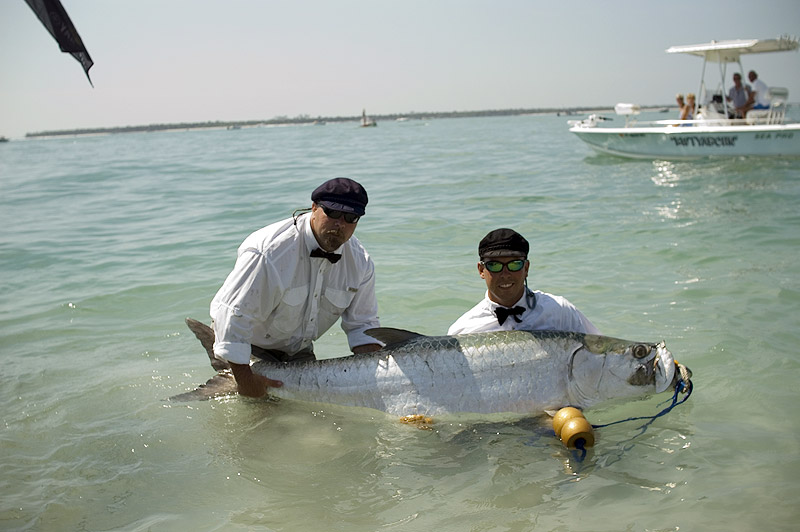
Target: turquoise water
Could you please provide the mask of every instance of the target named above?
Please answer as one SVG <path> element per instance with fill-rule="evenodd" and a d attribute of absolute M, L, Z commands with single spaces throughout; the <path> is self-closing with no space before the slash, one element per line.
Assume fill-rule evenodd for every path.
<path fill-rule="evenodd" d="M 790 530 L 796 527 L 800 495 L 797 393 L 800 291 L 800 166 L 796 159 L 739 159 L 675 163 L 625 160 L 595 155 L 568 133 L 564 118 L 550 115 L 380 123 L 364 130 L 352 124 L 155 133 L 11 142 L 0 146 L 0 356 L 3 362 L 0 503 L 1 530 L 323 530 L 620 531 Z M 532 242 L 530 286 L 568 297 L 606 334 L 630 339 L 665 340 L 676 358 L 694 371 L 695 394 L 640 435 L 636 422 L 598 430 L 596 445 L 583 460 L 565 449 L 538 420 L 514 423 L 490 417 L 483 423 L 443 422 L 434 431 L 418 431 L 375 412 L 337 407 L 234 399 L 176 405 L 164 401 L 213 375 L 203 350 L 182 322 L 188 315 L 208 322 L 208 304 L 234 263 L 236 248 L 248 233 L 310 204 L 310 191 L 325 179 L 342 175 L 358 179 L 368 190 L 371 204 L 356 233 L 376 261 L 381 324 L 438 335 L 483 295 L 484 287 L 475 270 L 477 241 L 493 227 L 513 226 Z M 667 395 L 589 410 L 586 417 L 597 424 L 656 412 Z M 346 353 L 345 335 L 335 326 L 317 345 L 318 355 L 335 356 Z"/>

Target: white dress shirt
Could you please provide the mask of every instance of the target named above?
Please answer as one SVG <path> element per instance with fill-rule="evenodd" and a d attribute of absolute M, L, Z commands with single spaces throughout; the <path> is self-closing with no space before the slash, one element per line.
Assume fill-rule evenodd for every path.
<path fill-rule="evenodd" d="M 310 252 L 319 247 L 310 226 L 310 215 L 303 215 L 294 222 L 291 218 L 260 229 L 246 238 L 239 248 L 235 266 L 212 301 L 210 308 L 216 339 L 214 346 L 214 354 L 233 363 L 249 364 L 252 344 L 268 349 L 280 350 L 290 355 L 312 347 L 312 342 L 321 336 L 341 317 L 341 325 L 347 336 L 350 347 L 379 342 L 365 334 L 366 329 L 378 327 L 374 264 L 361 243 L 353 236 L 337 250 L 343 256 L 335 264 L 324 258 L 310 258 Z"/>
<path fill-rule="evenodd" d="M 521 306 L 526 310 L 519 316 L 520 324 L 510 315 L 501 326 L 494 311 L 499 305 L 489 299 L 487 290 L 486 296 L 477 305 L 460 317 L 449 329 L 447 334 L 451 335 L 504 330 L 551 330 L 577 332 L 591 334 L 600 334 L 599 330 L 576 308 L 565 298 L 536 290 L 529 293 L 534 297 L 529 298 L 525 295 L 513 306 Z"/>
<path fill-rule="evenodd" d="M 767 85 L 762 81 L 760 79 L 756 79 L 752 84 L 752 90 L 756 92 L 755 99 L 755 104 L 764 108 L 769 108 L 770 102 Z"/>

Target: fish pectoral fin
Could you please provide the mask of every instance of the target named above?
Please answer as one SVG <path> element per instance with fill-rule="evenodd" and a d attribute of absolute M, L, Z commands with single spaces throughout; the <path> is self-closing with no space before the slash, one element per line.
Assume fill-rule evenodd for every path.
<path fill-rule="evenodd" d="M 432 417 L 426 416 L 419 414 L 414 415 L 409 415 L 401 417 L 399 420 L 402 423 L 412 425 L 416 427 L 421 430 L 432 430 L 431 426 L 434 422 Z"/>
<path fill-rule="evenodd" d="M 425 335 L 406 330 L 384 327 L 367 329 L 364 333 L 384 343 L 388 347 L 405 342 Z"/>
<path fill-rule="evenodd" d="M 200 401 L 208 400 L 219 396 L 232 394 L 237 392 L 237 385 L 233 376 L 230 372 L 224 371 L 217 374 L 205 383 L 199 386 L 195 390 L 170 397 L 169 401 L 177 402 Z"/>

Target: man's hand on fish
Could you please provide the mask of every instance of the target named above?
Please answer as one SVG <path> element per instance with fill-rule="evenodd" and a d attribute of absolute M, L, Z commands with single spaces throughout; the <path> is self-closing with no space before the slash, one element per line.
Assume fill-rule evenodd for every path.
<path fill-rule="evenodd" d="M 264 397 L 267 393 L 267 388 L 280 388 L 283 384 L 281 381 L 270 379 L 266 377 L 252 372 L 250 365 L 236 364 L 230 363 L 231 369 L 236 381 L 238 393 L 245 396 L 256 398 Z"/>

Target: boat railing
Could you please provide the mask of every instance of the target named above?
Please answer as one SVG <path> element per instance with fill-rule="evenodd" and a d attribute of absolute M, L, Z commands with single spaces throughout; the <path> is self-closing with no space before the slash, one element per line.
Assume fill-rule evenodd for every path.
<path fill-rule="evenodd" d="M 683 126 L 687 127 L 692 126 L 738 126 L 749 125 L 745 119 L 728 119 L 721 117 L 714 117 L 712 118 L 701 118 L 689 120 L 663 120 L 651 122 L 653 125 L 672 126 Z"/>
<path fill-rule="evenodd" d="M 721 127 L 767 125 L 784 125 L 787 104 L 783 101 L 777 99 L 772 101 L 769 109 L 748 111 L 746 118 L 726 118 L 721 114 L 707 108 L 702 108 L 697 119 L 687 120 L 673 119 L 649 121 L 640 121 L 629 115 L 625 117 L 625 122 L 622 127 L 628 129 L 636 129 L 658 127 Z M 581 128 L 597 128 L 601 129 L 619 127 L 612 125 L 600 126 L 601 122 L 614 119 L 591 113 L 586 119 L 568 121 L 569 126 Z"/>
<path fill-rule="evenodd" d="M 747 119 L 727 119 L 722 117 L 704 118 L 689 120 L 672 119 L 649 121 L 630 121 L 625 123 L 624 128 L 633 129 L 660 127 L 719 127 L 742 126 L 765 125 L 779 125 L 783 124 L 783 115 L 777 116 L 777 110 L 773 113 L 772 109 L 768 110 L 763 110 L 763 115 L 753 115 L 749 113 Z M 579 121 L 570 121 L 571 126 L 578 126 L 592 128 L 599 126 L 596 122 L 591 124 Z"/>

